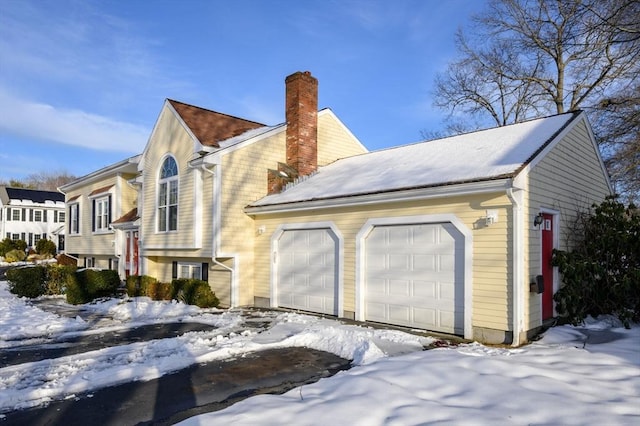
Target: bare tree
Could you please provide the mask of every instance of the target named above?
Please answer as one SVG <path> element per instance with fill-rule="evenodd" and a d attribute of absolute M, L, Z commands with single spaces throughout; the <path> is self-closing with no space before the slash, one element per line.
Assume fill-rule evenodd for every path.
<path fill-rule="evenodd" d="M 12 179 L 5 185 L 12 187 L 54 191 L 59 187 L 76 179 L 77 178 L 66 171 L 44 171 L 31 174 L 22 180 L 16 179 Z"/>
<path fill-rule="evenodd" d="M 447 70 L 435 79 L 435 105 L 449 112 L 449 129 L 455 131 L 460 128 L 460 118 L 485 125 L 492 123 L 499 126 L 545 115 L 580 109 L 591 111 L 604 108 L 607 99 L 623 99 L 638 95 L 632 88 L 637 87 L 640 70 L 640 0 L 490 0 L 486 10 L 473 18 L 473 25 L 468 35 L 459 32 L 456 44 L 461 56 L 449 65 Z M 614 132 L 606 132 L 606 119 L 598 129 L 598 140 L 605 143 L 600 135 L 614 136 Z M 608 157 L 608 164 L 613 164 L 618 157 L 613 149 Z"/>

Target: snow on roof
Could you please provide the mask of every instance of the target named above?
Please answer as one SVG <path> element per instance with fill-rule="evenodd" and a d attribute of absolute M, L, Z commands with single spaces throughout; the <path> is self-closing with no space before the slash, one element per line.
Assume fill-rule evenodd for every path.
<path fill-rule="evenodd" d="M 491 129 L 382 150 L 342 159 L 321 168 L 313 175 L 280 193 L 267 196 L 251 204 L 252 207 L 369 194 L 399 190 L 494 179 L 512 176 L 561 131 L 578 113 L 567 113 Z"/>

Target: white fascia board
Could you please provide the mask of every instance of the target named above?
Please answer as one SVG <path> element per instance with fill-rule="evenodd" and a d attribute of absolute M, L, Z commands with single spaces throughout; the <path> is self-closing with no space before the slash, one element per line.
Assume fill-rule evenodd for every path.
<path fill-rule="evenodd" d="M 57 188 L 60 192 L 64 193 L 86 185 L 94 181 L 102 179 L 106 177 L 128 172 L 133 173 L 137 172 L 137 166 L 142 154 L 140 154 L 126 159 L 103 168 L 86 175 L 72 182 Z M 135 168 L 134 168 L 130 165 L 135 165 Z"/>
<path fill-rule="evenodd" d="M 425 188 L 386 192 L 373 194 L 348 196 L 337 198 L 261 206 L 245 207 L 245 213 L 252 215 L 293 212 L 326 208 L 358 206 L 394 202 L 410 201 L 460 196 L 494 192 L 503 192 L 511 186 L 511 179 L 497 179 L 488 181 Z"/>

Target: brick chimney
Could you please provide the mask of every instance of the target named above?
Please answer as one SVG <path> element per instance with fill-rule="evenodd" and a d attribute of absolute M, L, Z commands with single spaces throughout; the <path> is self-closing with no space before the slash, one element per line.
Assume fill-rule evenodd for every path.
<path fill-rule="evenodd" d="M 304 176 L 317 171 L 317 120 L 318 98 L 318 81 L 309 71 L 293 73 L 285 79 L 286 91 L 286 164 L 297 171 L 299 176 Z"/>

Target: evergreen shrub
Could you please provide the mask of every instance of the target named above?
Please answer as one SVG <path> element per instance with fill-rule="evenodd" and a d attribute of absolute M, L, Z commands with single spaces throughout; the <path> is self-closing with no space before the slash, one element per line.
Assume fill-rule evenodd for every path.
<path fill-rule="evenodd" d="M 22 297 L 34 298 L 45 294 L 46 267 L 42 266 L 32 266 L 28 267 L 15 268 L 7 270 L 6 275 L 9 285 L 9 291 L 17 296 Z"/>
<path fill-rule="evenodd" d="M 579 219 L 575 231 L 577 239 L 571 251 L 554 250 L 553 265 L 558 266 L 562 277 L 563 285 L 554 297 L 559 315 L 564 320 L 575 325 L 580 324 L 587 315 L 596 316 L 603 314 L 611 314 L 617 316 L 628 328 L 631 321 L 640 321 L 640 213 L 632 203 L 627 208 L 614 197 L 609 197 L 599 205 L 593 205 L 595 211 Z"/>
<path fill-rule="evenodd" d="M 56 251 L 56 247 L 54 242 L 48 239 L 40 239 L 36 244 L 36 253 L 40 255 L 47 255 L 52 256 L 54 255 Z"/>
<path fill-rule="evenodd" d="M 5 261 L 9 263 L 24 261 L 25 260 L 27 256 L 24 250 L 14 249 L 12 249 L 5 254 Z"/>

